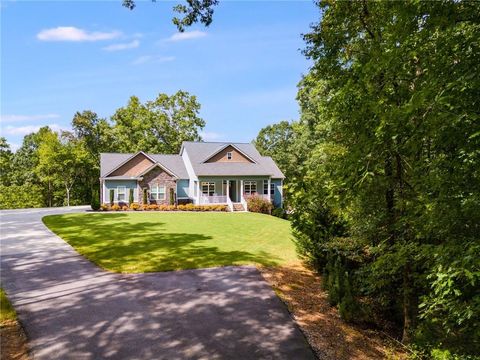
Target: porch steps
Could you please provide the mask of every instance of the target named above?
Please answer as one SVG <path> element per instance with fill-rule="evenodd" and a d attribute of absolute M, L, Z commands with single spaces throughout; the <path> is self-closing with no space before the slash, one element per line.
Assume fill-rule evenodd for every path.
<path fill-rule="evenodd" d="M 240 203 L 233 203 L 233 211 L 245 211 L 244 206 Z"/>

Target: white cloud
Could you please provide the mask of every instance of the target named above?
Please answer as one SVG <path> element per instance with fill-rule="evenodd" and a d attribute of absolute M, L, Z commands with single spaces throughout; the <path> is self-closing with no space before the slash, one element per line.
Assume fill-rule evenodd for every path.
<path fill-rule="evenodd" d="M 131 49 L 139 47 L 140 43 L 140 41 L 135 39 L 135 40 L 132 41 L 128 43 L 122 43 L 114 44 L 104 47 L 103 50 L 108 51 L 118 51 Z"/>
<path fill-rule="evenodd" d="M 144 55 L 146 56 L 141 56 L 136 59 L 131 63 L 134 65 L 139 65 L 147 63 L 161 63 L 173 61 L 175 60 L 175 56 L 162 56 Z"/>
<path fill-rule="evenodd" d="M 51 114 L 47 114 L 25 115 L 18 115 L 12 114 L 0 115 L 0 123 L 11 123 L 15 122 L 32 121 L 50 119 L 60 118 L 60 115 L 53 113 L 49 113 Z"/>
<path fill-rule="evenodd" d="M 113 39 L 118 37 L 122 34 L 117 31 L 106 32 L 88 31 L 78 28 L 69 26 L 65 27 L 58 27 L 49 29 L 45 29 L 41 31 L 37 34 L 37 39 L 44 41 L 69 41 L 73 42 L 94 41 L 108 40 Z"/>
<path fill-rule="evenodd" d="M 196 30 L 195 31 L 191 31 L 179 32 L 174 34 L 169 38 L 166 40 L 175 42 L 179 41 L 195 39 L 205 37 L 208 33 Z"/>
<path fill-rule="evenodd" d="M 203 131 L 199 133 L 201 134 L 200 135 L 204 141 L 213 141 L 218 140 L 225 137 L 224 136 L 224 135 L 220 133 L 204 131 Z"/>
<path fill-rule="evenodd" d="M 57 124 L 51 124 L 47 125 L 43 125 L 41 126 L 33 125 L 29 125 L 14 127 L 16 126 L 6 126 L 3 130 L 2 128 L 2 133 L 8 135 L 26 135 L 31 133 L 36 132 L 42 127 L 44 126 L 48 126 L 54 131 L 60 131 L 63 129 Z"/>

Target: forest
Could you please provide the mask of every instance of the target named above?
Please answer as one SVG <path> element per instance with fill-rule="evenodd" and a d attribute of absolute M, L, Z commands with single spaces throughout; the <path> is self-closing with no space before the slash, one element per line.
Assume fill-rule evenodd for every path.
<path fill-rule="evenodd" d="M 279 122 L 263 128 L 253 141 L 262 154 L 272 156 L 285 174 L 285 215 L 291 222 L 299 254 L 320 273 L 331 304 L 337 306 L 342 317 L 347 321 L 382 330 L 402 342 L 413 356 L 441 359 L 474 359 L 480 351 L 480 5 L 474 1 L 398 2 L 357 1 L 353 2 L 318 1 L 321 18 L 304 37 L 304 53 L 313 65 L 298 83 L 299 119 Z M 201 140 L 200 131 L 206 124 L 199 116 L 200 105 L 193 95 L 180 91 L 172 96 L 164 94 L 143 104 L 134 96 L 109 119 L 100 118 L 92 111 L 77 112 L 72 119 L 72 131 L 59 134 L 46 127 L 26 136 L 21 147 L 12 154 L 4 138 L 1 144 L 1 208 L 88 204 L 98 187 L 99 153 L 111 151 L 130 152 L 138 151 L 176 153 L 184 140 Z"/>

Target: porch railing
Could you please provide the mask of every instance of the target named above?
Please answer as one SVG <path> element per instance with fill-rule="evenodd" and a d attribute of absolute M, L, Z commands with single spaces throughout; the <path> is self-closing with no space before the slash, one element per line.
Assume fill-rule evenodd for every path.
<path fill-rule="evenodd" d="M 200 204 L 227 204 L 227 196 L 223 195 L 212 195 L 214 196 L 201 195 L 200 198 Z"/>

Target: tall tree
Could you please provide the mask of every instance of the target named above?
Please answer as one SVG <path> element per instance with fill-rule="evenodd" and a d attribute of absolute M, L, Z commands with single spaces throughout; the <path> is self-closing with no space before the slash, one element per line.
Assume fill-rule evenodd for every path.
<path fill-rule="evenodd" d="M 200 105 L 197 101 L 195 96 L 191 96 L 188 92 L 179 91 L 173 95 L 161 94 L 153 101 L 148 101 L 143 105 L 135 95 L 131 97 L 126 107 L 118 109 L 112 117 L 116 141 L 116 148 L 120 151 L 129 152 L 142 150 L 157 153 L 178 153 L 183 141 L 197 141 L 201 139 L 199 132 L 205 125 L 205 121 L 198 116 Z"/>
<path fill-rule="evenodd" d="M 7 186 L 11 185 L 12 166 L 12 162 L 13 154 L 11 150 L 9 145 L 4 137 L 0 137 L 0 185 Z"/>
<path fill-rule="evenodd" d="M 480 185 L 478 169 L 480 165 L 479 76 L 480 9 L 476 3 L 467 1 L 411 2 L 381 2 L 367 1 L 345 2 L 319 1 L 323 14 L 322 20 L 305 36 L 308 46 L 305 54 L 315 61 L 312 70 L 301 82 L 299 94 L 303 120 L 316 143 L 307 165 L 307 180 L 329 201 L 321 206 L 303 206 L 311 194 L 299 192 L 295 203 L 304 211 L 296 211 L 293 218 L 295 227 L 314 244 L 320 239 L 330 243 L 345 236 L 374 255 L 363 265 L 369 269 L 362 286 L 368 295 L 380 300 L 393 311 L 398 304 L 402 307 L 403 341 L 410 342 L 419 321 L 419 302 L 428 299 L 423 306 L 434 306 L 429 291 L 440 291 L 442 284 L 429 282 L 439 268 L 433 259 L 443 259 L 443 265 L 456 266 L 458 258 L 453 257 L 458 246 L 473 251 L 480 232 Z M 454 289 L 469 310 L 470 316 L 457 314 L 447 323 L 472 324 L 479 295 L 471 287 L 479 282 L 478 269 L 470 262 L 461 262 L 470 266 L 471 279 Z M 450 334 L 468 334 L 463 325 L 449 328 Z M 447 332 L 438 331 L 436 341 L 447 343 Z M 348 224 L 346 232 L 333 226 L 337 222 Z M 475 346 L 464 337 L 463 348 Z M 315 224 L 306 230 L 302 225 Z"/>

